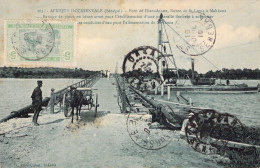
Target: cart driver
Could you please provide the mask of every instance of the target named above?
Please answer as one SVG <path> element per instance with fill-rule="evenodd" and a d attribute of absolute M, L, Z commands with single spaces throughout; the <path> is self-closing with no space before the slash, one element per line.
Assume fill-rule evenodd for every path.
<path fill-rule="evenodd" d="M 38 86 L 35 88 L 31 96 L 32 100 L 32 104 L 34 112 L 33 121 L 34 125 L 36 126 L 40 125 L 37 122 L 39 115 L 39 114 L 42 109 L 41 110 L 42 98 L 42 93 L 41 89 L 42 85 L 42 81 L 40 80 L 38 81 L 37 82 Z"/>

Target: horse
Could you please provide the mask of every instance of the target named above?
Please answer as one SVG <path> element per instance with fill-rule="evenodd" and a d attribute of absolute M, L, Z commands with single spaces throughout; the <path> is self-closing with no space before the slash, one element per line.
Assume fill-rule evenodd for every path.
<path fill-rule="evenodd" d="M 72 116 L 71 123 L 73 123 L 74 112 L 74 108 L 76 108 L 76 119 L 78 122 L 78 116 L 80 116 L 80 113 L 83 102 L 83 93 L 75 88 L 76 87 L 71 87 L 69 93 L 68 92 L 70 99 L 69 103 L 72 109 L 72 113 L 71 111 Z"/>

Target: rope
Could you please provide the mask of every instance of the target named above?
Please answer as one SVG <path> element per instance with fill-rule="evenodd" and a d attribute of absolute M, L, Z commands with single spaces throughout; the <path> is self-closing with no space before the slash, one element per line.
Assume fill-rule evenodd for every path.
<path fill-rule="evenodd" d="M 219 70 L 219 68 L 205 57 L 202 55 L 203 58 L 212 65 L 218 70 Z"/>

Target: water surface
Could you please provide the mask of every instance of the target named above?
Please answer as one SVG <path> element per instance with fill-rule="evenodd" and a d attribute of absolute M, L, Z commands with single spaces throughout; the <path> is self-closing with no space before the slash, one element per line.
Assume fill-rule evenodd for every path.
<path fill-rule="evenodd" d="M 260 125 L 260 92 L 256 93 L 236 93 L 232 94 L 232 93 L 225 94 L 203 93 L 199 93 L 181 92 L 181 93 L 184 97 L 188 99 L 191 98 L 195 106 L 212 108 L 220 112 L 226 112 L 232 114 L 236 116 L 240 119 L 240 121 L 246 124 L 247 125 Z M 244 83 L 248 85 L 249 86 L 257 86 L 257 85 L 260 81 L 258 80 L 230 80 L 230 84 L 240 84 Z M 170 101 L 177 102 L 176 93 L 176 92 L 171 91 L 171 97 Z M 164 97 L 158 96 L 155 98 L 160 99 L 167 100 L 167 95 L 164 95 Z M 225 80 L 220 81 L 224 84 Z M 185 84 L 189 84 L 187 80 Z"/>
<path fill-rule="evenodd" d="M 31 99 L 31 95 L 34 89 L 37 85 L 37 80 L 42 80 L 43 84 L 42 88 L 43 98 L 48 97 L 50 97 L 51 89 L 51 88 L 55 88 L 55 92 L 66 87 L 83 79 L 32 79 L 10 78 L 0 78 L 0 95 L 1 93 L 0 100 L 0 119 L 9 115 L 11 111 L 15 111 L 30 104 L 31 104 L 32 100 Z"/>
<path fill-rule="evenodd" d="M 260 125 L 259 121 L 260 119 L 260 93 L 234 94 L 213 94 L 187 93 L 183 92 L 182 95 L 187 98 L 191 98 L 195 106 L 199 106 L 213 108 L 221 112 L 227 112 L 231 114 L 236 115 L 241 121 L 247 125 Z M 15 111 L 27 105 L 31 104 L 31 94 L 33 90 L 37 85 L 37 79 L 10 79 L 2 78 L 0 81 L 0 118 L 6 117 L 11 111 Z M 45 97 L 49 97 L 51 92 L 51 88 L 55 88 L 56 91 L 83 79 L 41 79 L 43 82 L 42 90 L 43 94 L 43 98 Z M 233 84 L 238 84 L 245 83 L 251 86 L 256 86 L 259 82 L 259 80 L 231 80 L 230 83 Z M 176 92 L 171 92 L 171 101 L 176 101 Z M 167 100 L 166 94 L 162 99 L 161 96 L 155 96 L 161 99 Z M 222 83 L 226 82 L 222 79 Z"/>

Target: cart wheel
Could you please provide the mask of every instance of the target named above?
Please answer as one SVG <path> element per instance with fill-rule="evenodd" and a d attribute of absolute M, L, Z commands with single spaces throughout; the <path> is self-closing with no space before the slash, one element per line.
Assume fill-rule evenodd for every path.
<path fill-rule="evenodd" d="M 66 97 L 66 92 L 63 97 L 63 109 L 65 117 L 70 117 L 71 115 L 72 110 L 71 105 L 70 107 L 68 101 Z"/>
<path fill-rule="evenodd" d="M 98 94 L 96 94 L 96 99 L 95 112 L 94 117 L 97 117 L 97 107 L 99 106 L 98 103 Z"/>

